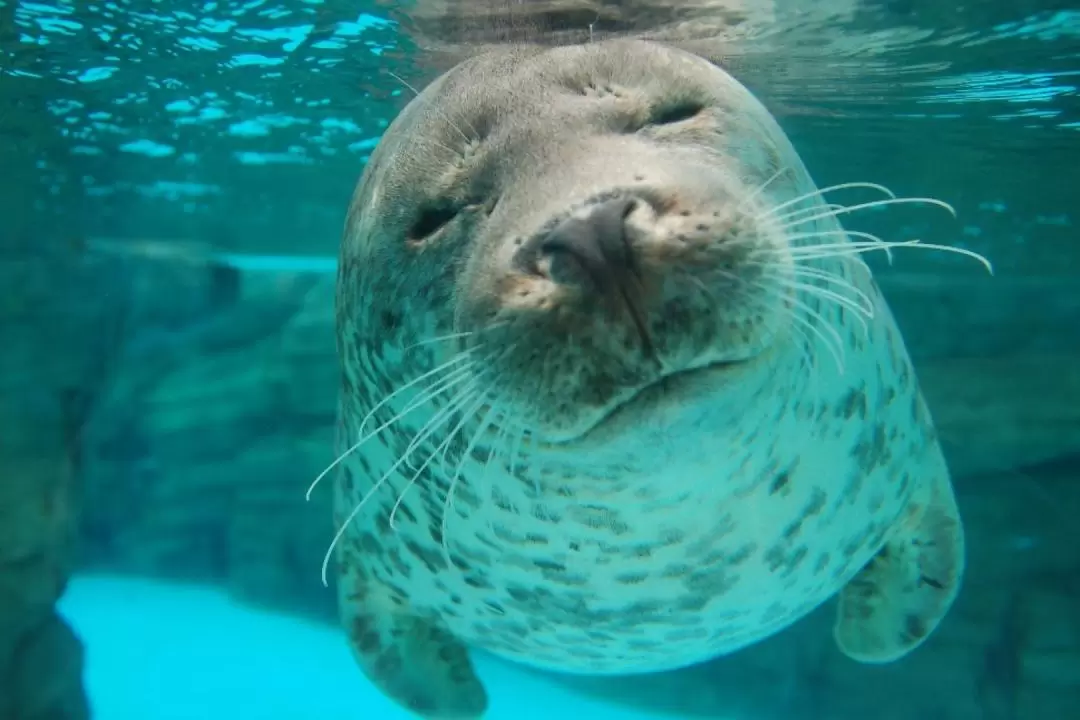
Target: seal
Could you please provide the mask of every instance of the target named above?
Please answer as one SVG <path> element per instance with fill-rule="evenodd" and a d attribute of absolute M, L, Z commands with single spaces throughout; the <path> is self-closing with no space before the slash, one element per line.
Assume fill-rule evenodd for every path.
<path fill-rule="evenodd" d="M 486 711 L 487 697 L 467 652 L 476 647 L 533 667 L 573 673 L 632 674 L 679 668 L 745 647 L 779 631 L 838 593 L 835 639 L 847 656 L 866 663 L 892 662 L 922 643 L 943 618 L 957 593 L 963 569 L 963 534 L 948 472 L 904 342 L 861 254 L 905 245 L 843 230 L 836 217 L 861 207 L 938 200 L 892 197 L 846 206 L 827 204 L 775 119 L 751 93 L 720 67 L 683 50 L 639 40 L 614 40 L 559 48 L 506 48 L 467 60 L 429 85 L 395 119 L 371 157 L 351 202 L 341 247 L 336 302 L 336 328 L 342 372 L 334 518 L 337 531 L 324 571 L 334 562 L 342 621 L 361 669 L 385 694 L 424 718 L 478 718 Z"/>

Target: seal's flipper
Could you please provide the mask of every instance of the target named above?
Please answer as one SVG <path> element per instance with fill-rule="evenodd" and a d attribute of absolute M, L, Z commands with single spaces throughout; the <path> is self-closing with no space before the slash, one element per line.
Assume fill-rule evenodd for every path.
<path fill-rule="evenodd" d="M 947 474 L 943 471 L 927 493 L 915 498 L 903 523 L 877 555 L 841 590 L 834 636 L 841 650 L 852 659 L 867 663 L 884 663 L 898 659 L 919 646 L 937 626 L 950 607 L 958 592 L 964 565 L 964 546 L 963 529 Z"/>
<path fill-rule="evenodd" d="M 364 581 L 351 571 L 340 576 L 340 612 L 351 648 L 367 678 L 386 695 L 426 720 L 480 720 L 487 707 L 486 692 L 475 674 L 466 649 L 459 641 L 431 621 L 411 615 L 406 601 L 378 583 Z"/>

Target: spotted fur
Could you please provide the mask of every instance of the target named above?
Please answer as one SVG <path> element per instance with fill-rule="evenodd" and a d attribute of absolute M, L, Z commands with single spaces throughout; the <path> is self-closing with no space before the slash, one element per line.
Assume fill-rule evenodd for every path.
<path fill-rule="evenodd" d="M 914 648 L 931 632 L 954 598 L 962 568 L 962 533 L 940 450 L 901 336 L 866 267 L 850 257 L 803 262 L 842 278 L 869 297 L 877 310 L 864 329 L 853 312 L 791 283 L 836 287 L 796 273 L 790 249 L 801 242 L 769 210 L 815 188 L 798 155 L 766 109 L 728 74 L 699 58 L 647 42 L 616 41 L 550 50 L 517 49 L 472 59 L 436 81 L 401 113 L 376 150 L 353 198 L 342 246 L 337 299 L 337 331 L 342 362 L 341 445 L 388 425 L 343 461 L 337 481 L 335 520 L 344 533 L 337 554 L 342 617 L 361 667 L 382 690 L 425 718 L 476 718 L 487 703 L 464 648 L 474 646 L 535 667 L 581 673 L 641 673 L 676 668 L 740 649 L 785 628 L 839 591 L 837 642 L 850 656 L 868 662 L 891 660 Z M 522 271 L 513 258 L 563 220 L 619 195 L 640 199 L 625 225 L 641 270 L 648 328 L 637 328 L 618 307 L 557 284 L 540 268 Z M 418 434 L 455 395 L 451 389 L 394 421 L 417 393 L 389 394 L 439 365 L 464 356 L 479 362 L 460 378 L 489 394 L 419 441 Z M 843 372 L 816 339 L 832 328 L 843 346 Z M 840 231 L 835 218 L 821 217 L 797 230 Z M 825 206 L 815 197 L 798 208 Z"/>

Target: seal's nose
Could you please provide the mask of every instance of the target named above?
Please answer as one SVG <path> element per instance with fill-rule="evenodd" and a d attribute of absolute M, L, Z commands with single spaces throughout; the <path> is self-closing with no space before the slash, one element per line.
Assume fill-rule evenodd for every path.
<path fill-rule="evenodd" d="M 627 241 L 625 230 L 625 220 L 635 206 L 635 201 L 629 197 L 606 201 L 589 208 L 586 214 L 565 220 L 546 236 L 539 238 L 538 260 L 546 260 L 547 274 L 557 283 L 571 285 L 592 285 L 589 289 L 608 296 L 626 275 L 636 275 L 633 255 Z"/>
<path fill-rule="evenodd" d="M 585 212 L 563 221 L 547 234 L 537 237 L 521 249 L 522 258 L 527 266 L 548 277 L 557 284 L 576 287 L 585 294 L 597 296 L 615 308 L 624 307 L 629 313 L 647 349 L 651 353 L 652 343 L 649 335 L 641 273 L 626 232 L 626 220 L 637 204 L 637 199 L 622 197 L 591 205 Z"/>

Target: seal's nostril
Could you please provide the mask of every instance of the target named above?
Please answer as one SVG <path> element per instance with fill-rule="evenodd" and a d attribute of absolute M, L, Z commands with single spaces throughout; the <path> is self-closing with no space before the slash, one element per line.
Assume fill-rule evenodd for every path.
<path fill-rule="evenodd" d="M 626 235 L 626 220 L 638 205 L 637 198 L 617 197 L 593 205 L 581 214 L 562 221 L 549 232 L 534 239 L 519 250 L 517 259 L 519 266 L 546 275 L 555 283 L 576 288 L 588 295 L 594 295 L 611 309 L 623 308 L 628 312 L 648 353 L 652 351 L 643 285 L 636 257 Z"/>

